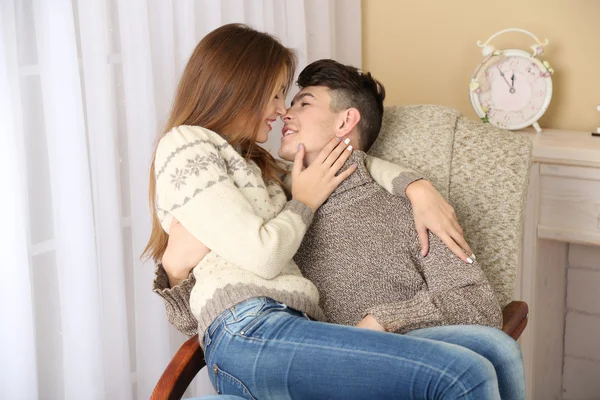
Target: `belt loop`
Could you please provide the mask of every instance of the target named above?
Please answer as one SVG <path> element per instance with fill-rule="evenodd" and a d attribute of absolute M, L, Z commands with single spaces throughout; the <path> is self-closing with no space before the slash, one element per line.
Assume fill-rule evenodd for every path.
<path fill-rule="evenodd" d="M 211 341 L 211 338 L 208 329 L 206 330 L 204 337 L 204 344 L 205 348 L 210 345 Z"/>

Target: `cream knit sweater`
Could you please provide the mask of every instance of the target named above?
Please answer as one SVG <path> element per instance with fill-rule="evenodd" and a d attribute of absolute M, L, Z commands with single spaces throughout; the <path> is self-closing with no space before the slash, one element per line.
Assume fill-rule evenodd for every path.
<path fill-rule="evenodd" d="M 188 303 L 197 322 L 200 337 L 213 320 L 226 309 L 248 298 L 266 296 L 282 302 L 319 320 L 325 319 L 319 305 L 319 294 L 313 283 L 303 277 L 292 259 L 314 215 L 309 207 L 297 201 L 288 201 L 282 189 L 276 184 L 264 182 L 259 168 L 253 163 L 246 160 L 217 133 L 197 126 L 179 126 L 165 135 L 157 147 L 155 162 L 157 212 L 163 229 L 167 232 L 174 217 L 197 238 L 212 250 L 193 270 L 194 283 Z M 418 177 L 410 171 L 382 160 L 369 159 L 367 164 L 374 179 L 391 192 L 403 194 L 406 186 Z M 172 303 L 171 312 L 178 313 L 183 311 L 180 302 L 168 288 L 155 287 L 155 291 Z"/>

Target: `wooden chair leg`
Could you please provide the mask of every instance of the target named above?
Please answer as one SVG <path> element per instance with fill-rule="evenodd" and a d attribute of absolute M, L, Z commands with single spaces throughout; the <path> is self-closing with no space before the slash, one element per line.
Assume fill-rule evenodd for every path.
<path fill-rule="evenodd" d="M 527 325 L 528 319 L 528 312 L 529 312 L 527 303 L 520 301 L 513 301 L 506 306 L 503 311 L 503 331 L 510 335 L 513 339 L 517 340 L 524 330 Z"/>
<path fill-rule="evenodd" d="M 195 335 L 184 343 L 176 353 L 159 380 L 150 398 L 152 400 L 177 400 L 181 399 L 185 391 L 199 371 L 206 365 L 203 353 L 198 340 L 198 335 Z"/>

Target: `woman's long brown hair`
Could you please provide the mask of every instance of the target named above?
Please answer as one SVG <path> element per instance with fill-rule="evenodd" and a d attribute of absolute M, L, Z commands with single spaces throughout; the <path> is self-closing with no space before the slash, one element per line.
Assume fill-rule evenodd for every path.
<path fill-rule="evenodd" d="M 280 184 L 285 170 L 271 154 L 256 144 L 259 129 L 264 123 L 264 113 L 272 95 L 278 91 L 282 76 L 285 92 L 291 86 L 296 66 L 296 57 L 293 51 L 285 47 L 270 35 L 240 24 L 228 24 L 214 30 L 203 38 L 196 47 L 187 64 L 179 84 L 166 128 L 161 137 L 175 127 L 182 125 L 194 125 L 204 127 L 220 134 L 247 159 L 255 162 L 260 167 L 265 182 L 274 181 Z M 155 208 L 156 192 L 155 165 L 154 153 L 150 173 L 149 200 L 152 216 L 152 232 L 148 243 L 142 255 L 160 261 L 167 247 L 168 236 L 162 228 Z"/>

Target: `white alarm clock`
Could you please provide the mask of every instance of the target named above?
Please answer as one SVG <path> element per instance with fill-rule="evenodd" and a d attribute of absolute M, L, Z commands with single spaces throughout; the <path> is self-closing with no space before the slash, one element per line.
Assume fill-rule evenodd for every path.
<path fill-rule="evenodd" d="M 478 46 L 483 48 L 482 52 L 484 58 L 473 74 L 470 83 L 470 97 L 473 108 L 483 122 L 490 123 L 500 128 L 511 130 L 517 130 L 533 125 L 537 132 L 542 132 L 538 122 L 550 104 L 552 93 L 552 82 L 551 77 L 554 71 L 547 61 L 542 61 L 536 57 L 543 54 L 543 46 L 548 45 L 548 39 L 543 43 L 531 33 L 522 29 L 512 28 L 498 32 L 490 37 L 485 43 L 477 42 Z M 516 49 L 497 50 L 488 43 L 498 36 L 507 32 L 519 32 L 527 34 L 536 40 L 536 44 L 531 46 L 532 53 Z"/>

